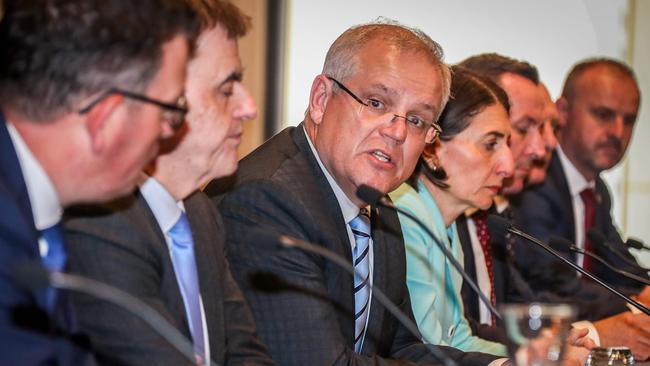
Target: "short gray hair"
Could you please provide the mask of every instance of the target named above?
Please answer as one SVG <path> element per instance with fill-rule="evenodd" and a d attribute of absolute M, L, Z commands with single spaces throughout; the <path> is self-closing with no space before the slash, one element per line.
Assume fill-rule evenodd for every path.
<path fill-rule="evenodd" d="M 450 93 L 451 75 L 450 68 L 443 62 L 444 54 L 442 47 L 421 30 L 403 25 L 393 20 L 385 18 L 380 18 L 370 23 L 354 26 L 348 29 L 336 39 L 327 52 L 322 73 L 343 82 L 357 71 L 357 55 L 369 41 L 379 38 L 397 47 L 398 50 L 419 53 L 428 56 L 431 62 L 439 68 L 442 82 L 442 96 L 438 110 L 440 114 L 449 98 Z"/>

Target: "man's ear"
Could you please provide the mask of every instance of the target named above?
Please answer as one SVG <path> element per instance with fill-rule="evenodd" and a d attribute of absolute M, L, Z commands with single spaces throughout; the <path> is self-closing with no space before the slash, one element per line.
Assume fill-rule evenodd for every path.
<path fill-rule="evenodd" d="M 558 113 L 559 117 L 559 127 L 561 128 L 566 125 L 568 118 L 568 111 L 569 107 L 567 98 L 563 96 L 559 98 L 558 98 L 556 102 L 555 103 Z"/>
<path fill-rule="evenodd" d="M 327 78 L 323 74 L 316 76 L 312 84 L 309 102 L 309 115 L 312 121 L 317 125 L 321 123 L 327 104 L 332 93 L 331 84 Z"/>
<path fill-rule="evenodd" d="M 119 95 L 110 95 L 94 106 L 86 115 L 85 125 L 90 138 L 92 150 L 95 153 L 101 152 L 106 146 L 108 136 L 106 133 L 107 126 L 112 122 L 116 122 L 115 119 L 111 119 L 111 117 L 122 102 L 124 98 Z"/>
<path fill-rule="evenodd" d="M 422 158 L 429 167 L 438 166 L 440 165 L 438 155 L 441 148 L 441 145 L 438 139 L 431 144 L 426 146 L 425 147 L 422 153 Z"/>

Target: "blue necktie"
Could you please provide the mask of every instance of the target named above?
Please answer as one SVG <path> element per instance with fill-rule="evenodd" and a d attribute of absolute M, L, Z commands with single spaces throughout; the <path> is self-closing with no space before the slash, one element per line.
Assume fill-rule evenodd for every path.
<path fill-rule="evenodd" d="M 42 263 L 49 271 L 56 272 L 62 271 L 65 265 L 67 257 L 64 245 L 63 234 L 61 224 L 59 223 L 45 229 L 40 232 L 42 238 L 47 242 L 48 250 L 46 255 L 42 259 Z M 50 314 L 53 314 L 57 301 L 57 289 L 50 287 L 46 291 L 46 302 L 45 306 Z"/>
<path fill-rule="evenodd" d="M 180 217 L 168 233 L 172 240 L 172 262 L 183 299 L 194 345 L 195 353 L 203 357 L 205 354 L 204 346 L 203 325 L 200 307 L 199 288 L 195 257 L 191 230 L 186 215 L 182 212 Z"/>
<path fill-rule="evenodd" d="M 353 232 L 356 244 L 353 250 L 353 261 L 355 270 L 358 274 L 354 276 L 355 318 L 355 352 L 359 353 L 361 350 L 366 326 L 366 322 L 369 312 L 370 289 L 369 285 L 370 273 L 369 263 L 370 223 L 368 216 L 361 212 L 356 218 L 352 220 L 349 224 Z"/>

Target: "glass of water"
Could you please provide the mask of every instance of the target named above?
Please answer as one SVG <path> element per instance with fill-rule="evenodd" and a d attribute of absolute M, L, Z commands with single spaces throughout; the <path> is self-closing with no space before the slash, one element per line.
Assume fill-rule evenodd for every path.
<path fill-rule="evenodd" d="M 571 323 L 574 321 L 576 312 L 574 307 L 566 304 L 549 304 L 534 303 L 530 304 L 504 304 L 501 309 L 507 334 L 512 342 L 508 349 L 511 360 L 519 366 L 540 366 L 561 365 L 563 357 L 563 351 L 569 332 Z"/>

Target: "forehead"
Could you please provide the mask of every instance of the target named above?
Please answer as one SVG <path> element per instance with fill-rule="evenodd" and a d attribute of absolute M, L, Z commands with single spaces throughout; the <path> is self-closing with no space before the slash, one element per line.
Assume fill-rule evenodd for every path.
<path fill-rule="evenodd" d="M 423 52 L 415 52 L 401 49 L 380 39 L 376 39 L 368 42 L 356 55 L 356 72 L 346 79 L 365 86 L 382 85 L 391 92 L 398 94 L 403 97 L 408 96 L 415 98 L 421 103 L 429 104 L 438 108 L 442 97 L 442 73 L 439 65 L 433 63 L 431 58 Z"/>
<path fill-rule="evenodd" d="M 574 92 L 574 99 L 580 99 L 591 104 L 601 104 L 613 108 L 623 108 L 629 113 L 635 113 L 638 108 L 640 100 L 639 92 L 634 81 L 626 74 L 608 67 L 601 66 L 591 68 L 585 71 L 576 82 L 576 86 Z"/>
<path fill-rule="evenodd" d="M 545 100 L 538 86 L 531 81 L 519 75 L 511 73 L 505 73 L 499 78 L 500 85 L 507 93 L 511 107 L 511 116 L 514 121 L 518 116 L 527 115 L 532 118 L 537 119 L 541 119 L 545 105 Z"/>
<path fill-rule="evenodd" d="M 548 90 L 543 83 L 539 83 L 538 87 L 541 96 L 544 101 L 544 114 L 546 118 L 550 118 L 557 117 L 558 113 L 555 105 Z"/>
<path fill-rule="evenodd" d="M 484 108 L 477 114 L 471 118 L 468 127 L 461 134 L 466 131 L 468 134 L 475 135 L 478 137 L 491 133 L 498 133 L 506 136 L 509 135 L 510 129 L 510 123 L 508 113 L 502 105 L 497 103 L 488 106 Z"/>
<path fill-rule="evenodd" d="M 204 74 L 219 75 L 223 74 L 228 75 L 233 71 L 241 68 L 241 63 L 238 50 L 237 40 L 228 37 L 227 32 L 222 26 L 219 25 L 202 31 L 198 37 L 195 52 L 190 64 L 190 70 Z"/>

